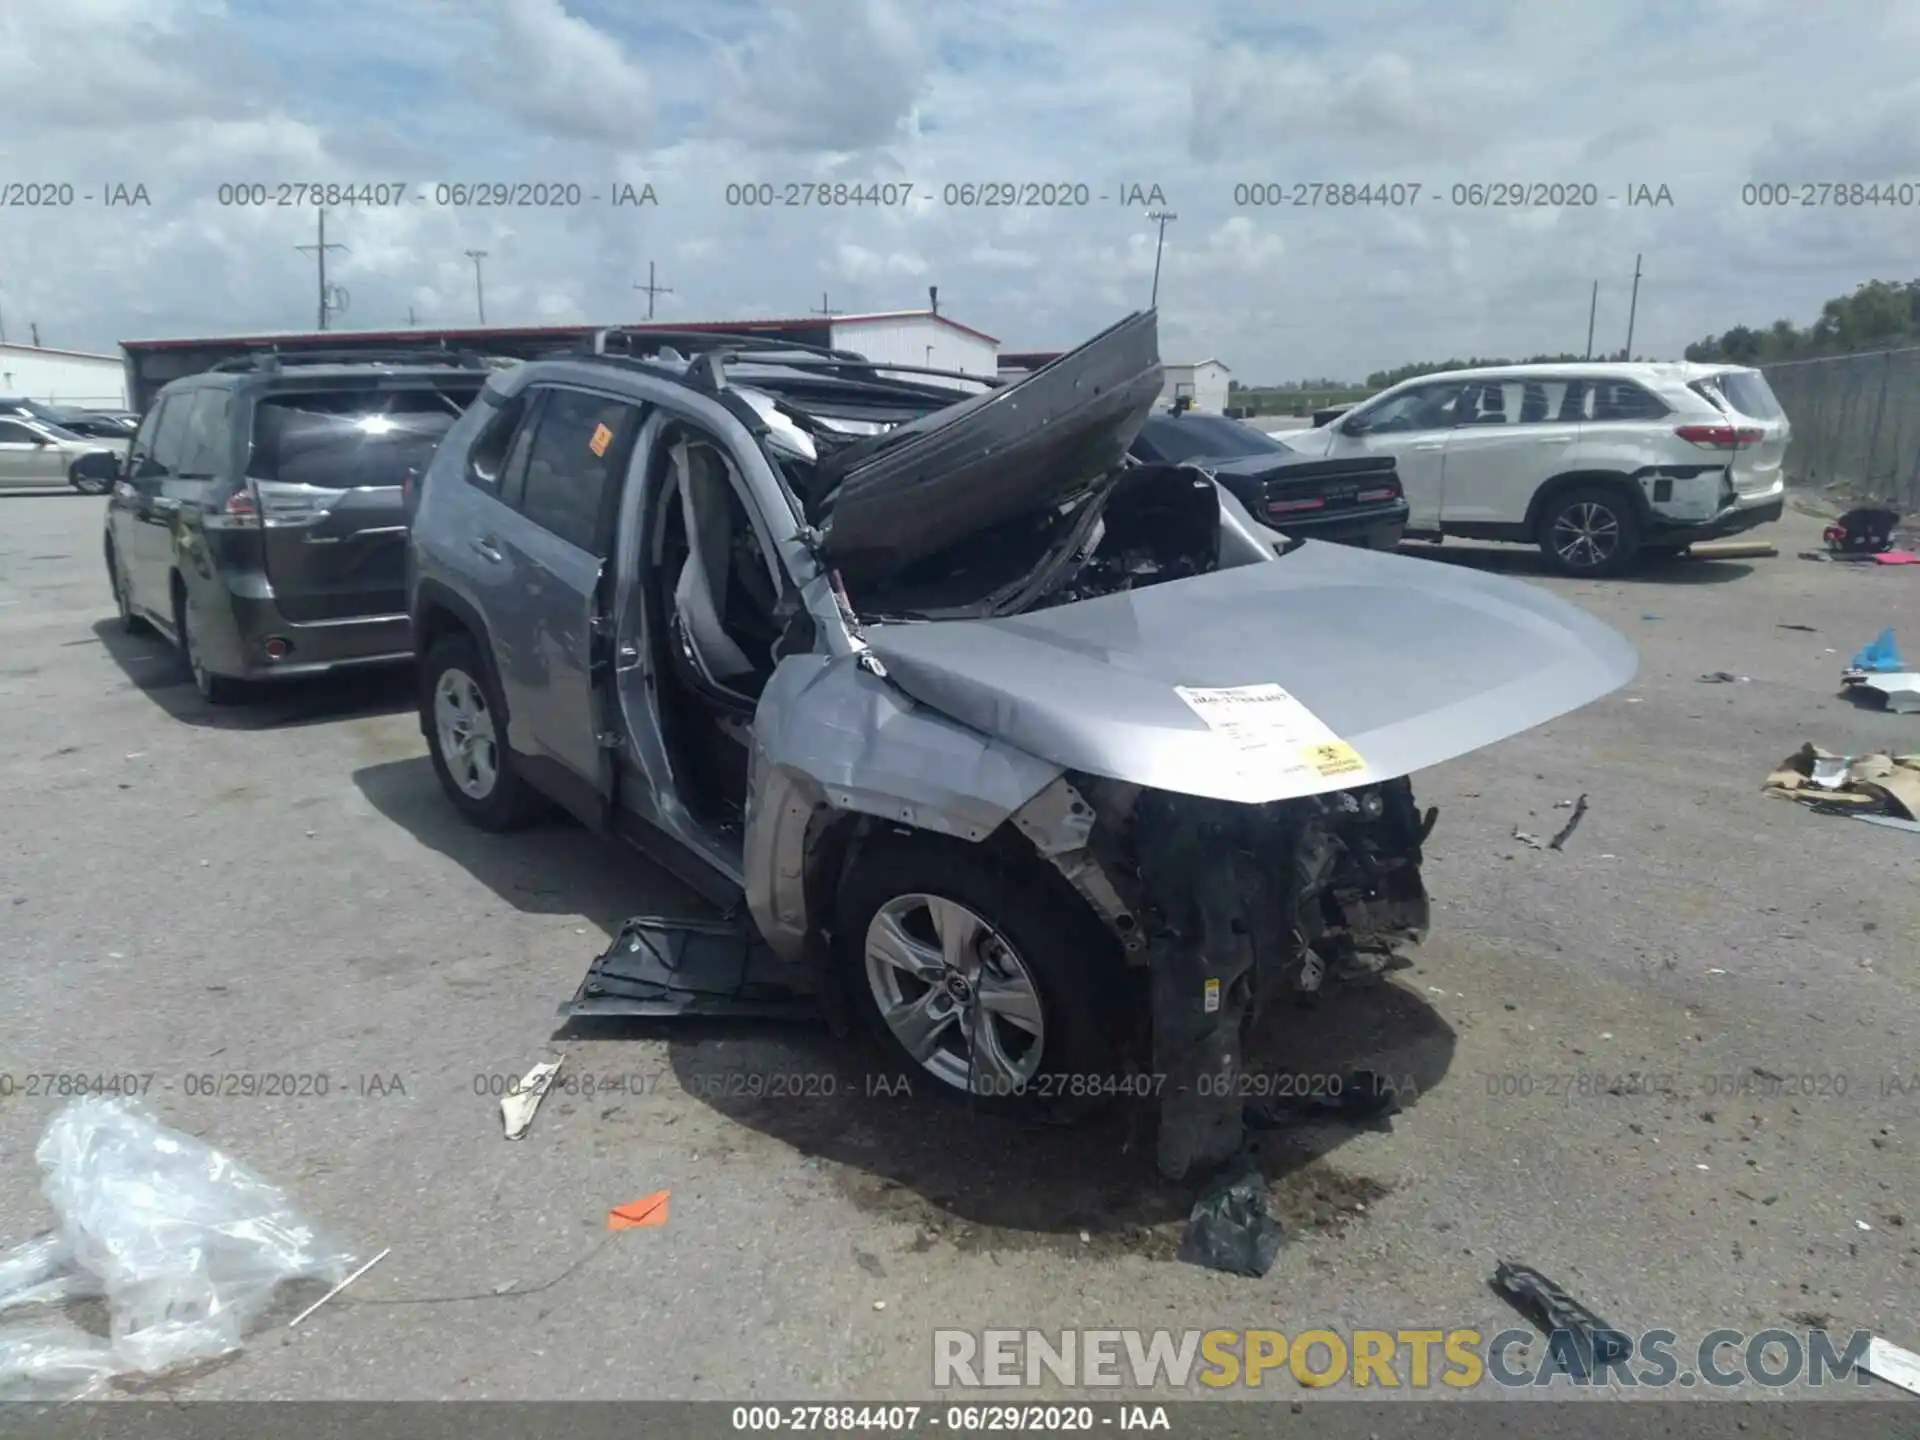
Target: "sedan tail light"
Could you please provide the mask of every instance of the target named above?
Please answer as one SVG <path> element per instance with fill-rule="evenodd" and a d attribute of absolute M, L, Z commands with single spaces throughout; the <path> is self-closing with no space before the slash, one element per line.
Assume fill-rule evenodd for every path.
<path fill-rule="evenodd" d="M 1299 499 L 1271 501 L 1267 507 L 1269 513 L 1275 515 L 1294 513 L 1324 508 L 1325 502 L 1323 496 Z"/>
<path fill-rule="evenodd" d="M 1759 427 L 1736 427 L 1728 425 L 1686 425 L 1676 428 L 1675 435 L 1700 448 L 1715 450 L 1737 450 L 1761 443 L 1765 432 Z"/>
<path fill-rule="evenodd" d="M 1398 486 L 1387 486 L 1360 491 L 1356 494 L 1355 499 L 1357 503 L 1377 503 L 1397 499 L 1401 492 Z"/>

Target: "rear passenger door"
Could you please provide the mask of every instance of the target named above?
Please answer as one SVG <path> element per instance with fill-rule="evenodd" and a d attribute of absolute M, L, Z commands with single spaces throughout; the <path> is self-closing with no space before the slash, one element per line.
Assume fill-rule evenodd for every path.
<path fill-rule="evenodd" d="M 500 475 L 499 499 L 507 513 L 485 542 L 500 558 L 487 562 L 505 573 L 503 583 L 490 588 L 495 602 L 489 614 L 504 700 L 534 781 L 589 823 L 601 823 L 612 788 L 610 737 L 614 712 L 608 691 L 610 642 L 608 576 L 617 506 L 643 409 L 627 401 L 579 388 L 537 386 Z"/>
<path fill-rule="evenodd" d="M 64 483 L 64 475 L 58 482 L 45 478 L 45 455 L 49 453 L 40 436 L 18 421 L 10 419 L 0 419 L 0 487 L 14 488 Z"/>
<path fill-rule="evenodd" d="M 1578 390 L 1566 379 L 1503 377 L 1475 383 L 1460 399 L 1456 427 L 1449 437 L 1446 452 L 1442 518 L 1444 523 L 1523 524 L 1535 493 L 1547 479 L 1572 467 L 1581 428 Z"/>

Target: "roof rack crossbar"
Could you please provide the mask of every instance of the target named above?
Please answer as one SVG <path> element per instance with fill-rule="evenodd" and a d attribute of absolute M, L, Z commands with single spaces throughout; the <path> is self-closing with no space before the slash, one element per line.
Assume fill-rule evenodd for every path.
<path fill-rule="evenodd" d="M 297 365 L 382 364 L 442 365 L 466 369 L 487 369 L 486 360 L 475 352 L 442 348 L 421 347 L 416 349 L 337 349 L 284 351 L 276 348 L 258 349 L 217 362 L 210 369 L 215 372 L 270 371 Z"/>
<path fill-rule="evenodd" d="M 865 358 L 854 352 L 812 345 L 772 335 L 752 332 L 659 330 L 608 327 L 596 331 L 582 343 L 581 349 L 587 354 L 639 356 L 649 350 L 668 348 L 684 351 L 691 349 L 778 350 L 858 361 Z M 624 341 L 622 349 L 609 349 L 609 342 L 616 339 Z"/>

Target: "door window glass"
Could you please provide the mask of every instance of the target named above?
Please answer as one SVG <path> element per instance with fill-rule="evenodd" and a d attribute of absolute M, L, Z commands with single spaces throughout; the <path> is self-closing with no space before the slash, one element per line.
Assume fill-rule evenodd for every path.
<path fill-rule="evenodd" d="M 600 552 L 603 508 L 616 467 L 623 467 L 641 416 L 639 407 L 578 391 L 554 389 L 543 408 L 529 449 L 519 508 L 528 519 L 585 552 Z"/>

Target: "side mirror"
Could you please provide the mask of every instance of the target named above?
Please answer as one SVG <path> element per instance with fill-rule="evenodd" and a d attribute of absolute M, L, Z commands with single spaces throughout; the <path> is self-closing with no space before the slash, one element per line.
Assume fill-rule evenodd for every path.
<path fill-rule="evenodd" d="M 1358 436 L 1367 433 L 1371 427 L 1370 421 L 1363 415 L 1351 415 L 1338 422 L 1338 428 L 1341 433 L 1350 436 Z"/>
<path fill-rule="evenodd" d="M 52 448 L 54 442 L 43 436 L 36 436 L 34 442 L 34 447 L 38 449 Z"/>

